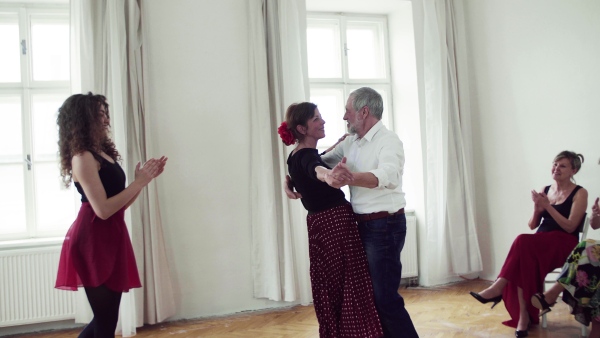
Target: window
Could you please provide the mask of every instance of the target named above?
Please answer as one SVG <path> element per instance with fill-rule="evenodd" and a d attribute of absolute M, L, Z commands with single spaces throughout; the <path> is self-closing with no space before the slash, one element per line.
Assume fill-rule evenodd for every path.
<path fill-rule="evenodd" d="M 56 120 L 58 108 L 70 93 L 69 20 L 68 7 L 39 7 L 31 4 L 20 6 L 0 6 L 0 119 L 0 188 L 0 240 L 18 239 L 64 235 L 74 218 L 78 203 L 73 188 L 66 189 L 62 183 L 59 170 Z"/>
<path fill-rule="evenodd" d="M 391 87 L 387 37 L 387 22 L 385 16 L 362 16 L 310 13 L 307 18 L 307 36 L 308 66 L 310 86 L 310 101 L 318 105 L 321 113 L 326 122 L 326 137 L 319 142 L 319 149 L 325 149 L 334 144 L 346 131 L 346 125 L 342 118 L 349 93 L 360 87 L 366 86 L 374 88 L 382 95 L 384 103 L 383 123 L 391 130 Z"/>

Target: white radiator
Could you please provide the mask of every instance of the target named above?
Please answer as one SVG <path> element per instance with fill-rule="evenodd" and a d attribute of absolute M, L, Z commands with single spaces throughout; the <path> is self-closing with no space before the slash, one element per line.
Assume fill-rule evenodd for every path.
<path fill-rule="evenodd" d="M 60 320 L 73 319 L 75 315 L 75 292 L 54 289 L 61 246 L 52 246 L 54 247 L 32 248 L 0 251 L 0 327 L 47 322 Z"/>
<path fill-rule="evenodd" d="M 407 230 L 405 242 L 404 246 L 401 252 L 400 258 L 402 265 L 402 278 L 413 278 L 418 276 L 418 266 L 417 235 L 417 231 L 416 216 L 406 216 L 407 226 Z"/>

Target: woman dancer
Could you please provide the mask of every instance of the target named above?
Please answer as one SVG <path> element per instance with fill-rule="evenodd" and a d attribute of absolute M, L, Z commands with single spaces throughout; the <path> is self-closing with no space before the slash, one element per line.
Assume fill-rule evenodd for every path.
<path fill-rule="evenodd" d="M 132 246 L 124 219 L 124 210 L 133 203 L 142 189 L 162 172 L 168 158 L 151 159 L 141 168 L 138 162 L 135 171 L 135 180 L 125 188 L 125 174 L 118 163 L 120 156 L 108 134 L 110 123 L 108 105 L 105 96 L 89 93 L 72 95 L 60 106 L 57 122 L 59 129 L 59 150 L 61 161 L 61 175 L 66 186 L 73 180 L 76 188 L 81 195 L 82 204 L 76 219 L 66 234 L 61 253 L 55 288 L 73 290 L 83 285 L 94 315 L 93 319 L 84 329 L 78 337 L 114 337 L 122 292 L 128 292 L 129 289 L 141 287 Z"/>
<path fill-rule="evenodd" d="M 302 196 L 301 200 L 308 213 L 307 220 L 309 241 L 310 274 L 315 310 L 319 324 L 320 337 L 381 337 L 383 334 L 375 307 L 372 287 L 365 252 L 359 236 L 357 225 L 352 208 L 341 190 L 333 188 L 326 183 L 335 181 L 330 170 L 321 160 L 316 148 L 318 140 L 325 137 L 323 120 L 315 104 L 307 102 L 297 104 L 293 104 L 287 109 L 286 120 L 279 128 L 279 134 L 286 145 L 298 144 L 287 160 L 288 169 L 295 187 Z"/>

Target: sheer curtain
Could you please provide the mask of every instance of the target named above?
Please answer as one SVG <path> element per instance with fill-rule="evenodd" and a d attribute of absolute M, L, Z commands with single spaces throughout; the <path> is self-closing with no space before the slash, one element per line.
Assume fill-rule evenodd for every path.
<path fill-rule="evenodd" d="M 427 247 L 424 285 L 433 285 L 446 283 L 458 276 L 474 273 L 482 270 L 481 256 L 478 244 L 474 213 L 474 197 L 472 153 L 468 77 L 466 62 L 465 38 L 462 13 L 462 2 L 453 0 L 423 0 L 424 26 L 424 68 L 426 127 L 426 162 L 427 180 L 426 185 Z"/>
<path fill-rule="evenodd" d="M 300 202 L 286 199 L 282 186 L 287 168 L 286 162 L 290 149 L 286 149 L 278 137 L 276 129 L 283 120 L 287 106 L 294 102 L 306 101 L 309 96 L 306 56 L 306 17 L 304 0 L 248 0 L 250 68 L 251 145 L 252 237 L 252 250 L 254 293 L 255 298 L 266 298 L 277 301 L 299 301 L 305 305 L 312 300 L 309 275 L 308 243 L 305 219 L 306 214 Z"/>
<path fill-rule="evenodd" d="M 142 41 L 142 32 L 139 0 L 71 0 L 71 47 L 73 92 L 89 92 L 104 94 L 109 99 L 113 137 L 123 159 L 122 165 L 130 183 L 134 175 L 135 164 L 153 156 L 151 138 L 149 131 L 150 118 L 145 110 Z M 172 288 L 163 239 L 159 200 L 156 189 L 156 182 L 152 182 L 139 196 L 137 201 L 127 210 L 126 219 L 132 240 L 143 288 L 124 293 L 122 298 L 118 331 L 124 336 L 134 336 L 137 328 L 145 323 L 155 324 L 175 314 Z M 78 292 L 77 322 L 89 322 L 92 316 L 84 292 Z"/>

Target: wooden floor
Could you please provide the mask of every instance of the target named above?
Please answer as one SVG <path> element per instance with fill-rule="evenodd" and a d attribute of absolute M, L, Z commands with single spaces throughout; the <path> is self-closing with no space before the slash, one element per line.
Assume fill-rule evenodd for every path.
<path fill-rule="evenodd" d="M 502 303 L 491 310 L 489 306 L 478 303 L 469 295 L 468 291 L 479 291 L 491 283 L 485 281 L 477 280 L 464 282 L 433 288 L 412 287 L 399 289 L 406 302 L 406 307 L 412 318 L 420 337 L 438 337 L 442 338 L 457 337 L 514 337 L 514 329 L 502 325 L 500 321 L 507 320 L 508 314 Z M 318 324 L 312 306 L 297 306 L 281 310 L 253 312 L 217 318 L 179 321 L 160 324 L 139 328 L 136 338 L 149 337 L 155 338 L 230 337 L 274 338 L 307 338 L 318 337 Z M 544 329 L 539 326 L 532 327 L 529 337 L 576 338 L 580 333 L 580 325 L 569 314 L 569 307 L 560 301 L 548 315 L 548 328 Z M 19 335 L 18 337 L 44 338 L 77 337 L 80 330 L 67 330 L 35 334 Z"/>

